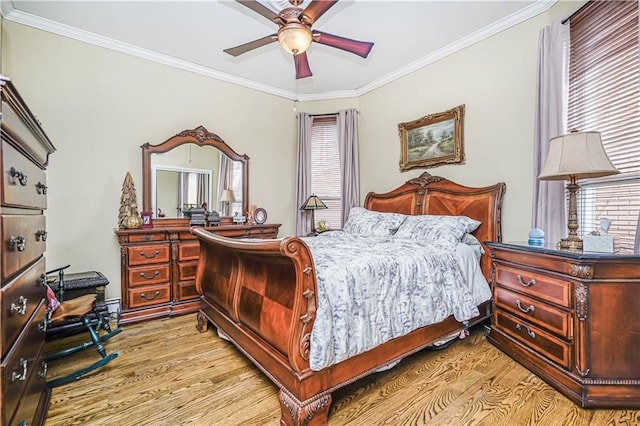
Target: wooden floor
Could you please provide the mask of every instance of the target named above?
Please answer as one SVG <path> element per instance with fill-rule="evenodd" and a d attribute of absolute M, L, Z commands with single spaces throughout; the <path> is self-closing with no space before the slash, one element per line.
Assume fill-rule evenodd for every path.
<path fill-rule="evenodd" d="M 108 351 L 120 351 L 121 355 L 102 369 L 80 380 L 53 390 L 46 426 L 67 425 L 168 425 L 278 425 L 280 413 L 276 387 L 230 344 L 218 338 L 213 330 L 200 335 L 195 328 L 197 318 L 193 315 L 157 320 L 126 326 L 125 331 L 106 343 Z M 422 351 L 404 360 L 391 370 L 373 375 L 335 392 L 329 418 L 329 425 L 633 425 L 640 425 L 640 411 L 620 410 L 582 410 L 487 342 L 479 327 L 466 339 L 458 341 L 444 351 Z M 91 349 L 67 358 L 51 362 L 48 375 L 49 380 L 97 360 L 96 350 Z"/>

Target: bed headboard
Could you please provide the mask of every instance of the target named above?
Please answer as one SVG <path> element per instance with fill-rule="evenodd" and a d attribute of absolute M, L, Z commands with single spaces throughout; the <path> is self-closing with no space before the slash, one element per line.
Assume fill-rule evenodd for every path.
<path fill-rule="evenodd" d="M 483 187 L 468 187 L 452 182 L 447 179 L 424 172 L 420 177 L 410 180 L 401 186 L 387 193 L 368 193 L 365 199 L 364 207 L 370 210 L 385 212 L 395 212 L 410 215 L 430 214 L 435 215 L 463 215 L 480 221 L 482 225 L 473 233 L 482 244 L 486 241 L 501 241 L 501 208 L 503 195 L 506 189 L 506 184 L 501 182 L 494 185 Z M 491 280 L 491 262 L 488 252 L 488 247 L 483 245 L 487 254 L 482 257 L 481 266 L 486 279 Z"/>

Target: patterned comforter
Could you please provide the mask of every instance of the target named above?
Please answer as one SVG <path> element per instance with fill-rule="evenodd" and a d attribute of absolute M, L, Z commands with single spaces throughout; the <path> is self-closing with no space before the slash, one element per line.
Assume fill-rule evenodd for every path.
<path fill-rule="evenodd" d="M 391 339 L 408 333 L 420 327 L 439 322 L 453 314 L 458 321 L 468 320 L 478 315 L 477 304 L 478 296 L 473 294 L 467 266 L 461 267 L 458 254 L 445 246 L 416 240 L 391 237 L 355 235 L 339 231 L 334 231 L 311 238 L 305 238 L 314 258 L 317 276 L 318 304 L 311 340 L 310 355 L 310 368 L 316 371 L 368 350 Z M 484 299 L 490 294 L 485 279 Z"/>

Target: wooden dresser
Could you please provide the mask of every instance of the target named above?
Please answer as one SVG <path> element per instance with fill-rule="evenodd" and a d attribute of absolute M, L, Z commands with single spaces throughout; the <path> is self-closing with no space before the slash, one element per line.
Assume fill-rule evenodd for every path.
<path fill-rule="evenodd" d="M 493 290 L 495 309 L 489 341 L 544 380 L 581 407 L 640 408 L 640 255 L 627 254 L 575 253 L 517 243 L 486 243 L 490 248 L 493 265 Z"/>
<path fill-rule="evenodd" d="M 147 229 L 117 230 L 116 233 L 120 244 L 121 262 L 122 310 L 119 323 L 124 324 L 164 316 L 170 316 L 197 312 L 200 306 L 199 297 L 195 284 L 196 270 L 200 252 L 199 242 L 187 226 L 155 227 Z M 233 238 L 276 238 L 281 224 L 234 225 L 230 224 L 204 228 L 223 236 Z"/>
<path fill-rule="evenodd" d="M 42 424 L 48 407 L 49 393 L 46 384 L 46 366 L 44 349 L 46 322 L 44 275 L 46 267 L 44 256 L 47 234 L 43 211 L 47 206 L 47 189 L 45 169 L 49 156 L 55 149 L 37 121 L 8 79 L 0 76 L 1 108 L 2 172 L 0 231 L 2 235 L 1 264 L 1 286 L 0 301 L 2 308 L 0 319 L 1 389 L 0 393 L 1 425 L 23 425 Z"/>

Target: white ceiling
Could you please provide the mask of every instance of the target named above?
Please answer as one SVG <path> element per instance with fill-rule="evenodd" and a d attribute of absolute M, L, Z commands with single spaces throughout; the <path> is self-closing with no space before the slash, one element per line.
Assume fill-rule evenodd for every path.
<path fill-rule="evenodd" d="M 358 96 L 414 71 L 441 58 L 545 11 L 557 0 L 430 1 L 341 0 L 318 19 L 312 28 L 328 33 L 376 43 L 367 59 L 324 45 L 313 43 L 307 53 L 313 76 L 296 81 L 292 56 L 284 52 L 278 43 L 272 43 L 234 58 L 222 51 L 226 48 L 233 47 L 277 32 L 277 25 L 250 9 L 232 0 L 170 1 L 112 1 L 2 0 L 2 12 L 6 19 L 58 34 L 281 96 L 309 100 Z M 282 5 L 287 0 L 271 0 Z"/>

